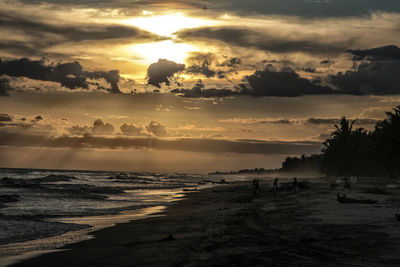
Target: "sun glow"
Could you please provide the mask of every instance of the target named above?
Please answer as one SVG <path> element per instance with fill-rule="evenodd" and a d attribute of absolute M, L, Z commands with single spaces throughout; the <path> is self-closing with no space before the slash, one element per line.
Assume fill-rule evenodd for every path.
<path fill-rule="evenodd" d="M 148 64 L 152 63 L 157 62 L 159 58 L 170 60 L 179 63 L 184 63 L 185 60 L 190 52 L 199 51 L 197 47 L 189 44 L 183 43 L 176 43 L 170 39 L 165 41 L 151 43 L 147 43 L 130 46 L 129 49 L 132 53 L 136 54 L 140 57 L 143 64 Z"/>
<path fill-rule="evenodd" d="M 163 15 L 153 15 L 153 13 L 149 11 L 145 11 L 142 13 L 147 15 L 145 16 L 139 17 L 126 20 L 123 21 L 124 24 L 132 25 L 151 32 L 156 34 L 162 36 L 172 37 L 173 33 L 178 31 L 184 29 L 194 28 L 207 25 L 207 26 L 211 26 L 216 24 L 216 22 L 211 20 L 189 17 L 181 13 L 175 13 Z"/>

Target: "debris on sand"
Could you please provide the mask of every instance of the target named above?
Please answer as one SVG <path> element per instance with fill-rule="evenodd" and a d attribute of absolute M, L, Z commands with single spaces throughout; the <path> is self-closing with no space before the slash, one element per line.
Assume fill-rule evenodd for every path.
<path fill-rule="evenodd" d="M 166 237 L 162 238 L 161 242 L 162 241 L 163 242 L 172 241 L 176 239 L 172 236 L 174 235 L 169 234 L 171 235 L 169 235 Z"/>
<path fill-rule="evenodd" d="M 363 193 L 372 194 L 384 195 L 388 195 L 391 194 L 387 192 L 382 189 L 375 187 L 373 188 L 371 188 L 364 191 Z"/>
<path fill-rule="evenodd" d="M 344 204 L 351 203 L 369 204 L 373 204 L 377 203 L 377 200 L 365 199 L 367 200 L 359 199 L 355 199 L 346 197 L 346 195 L 340 196 L 338 193 L 337 195 L 337 201 L 340 203 L 346 203 Z"/>
<path fill-rule="evenodd" d="M 14 194 L 15 195 L 0 195 L 0 203 L 4 203 L 17 202 L 20 200 L 19 196 Z"/>

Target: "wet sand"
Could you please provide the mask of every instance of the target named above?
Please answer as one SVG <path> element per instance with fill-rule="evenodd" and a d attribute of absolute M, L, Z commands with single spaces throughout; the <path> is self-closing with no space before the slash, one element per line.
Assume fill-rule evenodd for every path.
<path fill-rule="evenodd" d="M 370 198 L 378 200 L 378 204 L 341 204 L 336 201 L 336 192 L 330 190 L 327 182 L 312 182 L 309 187 L 301 189 L 298 193 L 288 190 L 279 191 L 275 200 L 268 184 L 260 183 L 261 191 L 258 197 L 253 197 L 250 183 L 237 183 L 205 189 L 198 192 L 188 192 L 185 199 L 174 204 L 157 216 L 121 224 L 92 233 L 96 238 L 65 246 L 66 250 L 42 255 L 17 264 L 14 266 L 399 266 L 400 258 L 400 223 L 395 219 L 395 214 L 400 212 L 400 189 L 384 189 L 388 194 L 371 194 L 363 193 L 367 187 L 356 186 L 354 191 L 347 196 L 357 198 Z M 171 240 L 161 241 L 170 235 L 174 236 Z"/>

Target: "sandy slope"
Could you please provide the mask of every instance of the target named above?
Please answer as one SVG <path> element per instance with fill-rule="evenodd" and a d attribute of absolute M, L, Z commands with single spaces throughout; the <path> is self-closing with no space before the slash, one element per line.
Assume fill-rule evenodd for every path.
<path fill-rule="evenodd" d="M 20 264 L 17 266 L 400 266 L 400 222 L 396 221 L 394 214 L 400 212 L 400 190 L 391 190 L 389 195 L 374 195 L 361 193 L 365 188 L 359 188 L 349 196 L 354 197 L 379 199 L 379 203 L 374 205 L 356 204 L 341 204 L 336 201 L 336 193 L 330 191 L 325 182 L 315 182 L 307 189 L 303 189 L 296 193 L 289 191 L 280 191 L 275 201 L 270 190 L 270 185 L 261 184 L 262 191 L 259 197 L 252 197 L 250 184 L 239 183 L 221 186 L 187 194 L 188 198 L 175 204 L 160 216 L 118 225 L 95 233 L 96 238 L 67 246 L 70 250 L 43 255 Z M 175 239 L 171 241 L 160 241 L 171 233 Z"/>

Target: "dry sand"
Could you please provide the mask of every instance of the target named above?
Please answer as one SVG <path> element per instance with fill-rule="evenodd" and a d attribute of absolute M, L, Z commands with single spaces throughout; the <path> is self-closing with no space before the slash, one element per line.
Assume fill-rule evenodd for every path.
<path fill-rule="evenodd" d="M 66 246 L 67 250 L 46 254 L 20 263 L 15 266 L 400 266 L 400 223 L 395 218 L 395 213 L 400 213 L 400 189 L 385 189 L 390 195 L 361 193 L 367 188 L 358 186 L 349 196 L 357 198 L 371 198 L 379 200 L 378 204 L 341 204 L 336 201 L 336 192 L 330 192 L 327 182 L 312 182 L 309 188 L 302 189 L 296 193 L 289 191 L 280 191 L 275 201 L 269 185 L 261 183 L 261 191 L 259 197 L 253 197 L 250 183 L 241 183 L 222 185 L 197 192 L 190 192 L 185 199 L 172 205 L 159 216 L 117 225 L 94 233 L 95 238 Z M 160 241 L 169 235 L 173 235 L 174 241 Z"/>

